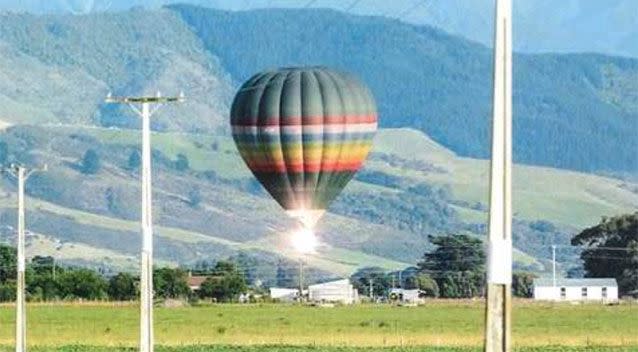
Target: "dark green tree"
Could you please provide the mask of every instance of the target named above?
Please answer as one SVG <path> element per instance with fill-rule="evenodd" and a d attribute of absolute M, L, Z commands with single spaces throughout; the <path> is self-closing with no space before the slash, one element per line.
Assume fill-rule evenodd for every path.
<path fill-rule="evenodd" d="M 4 284 L 11 280 L 16 280 L 16 273 L 17 253 L 16 248 L 6 245 L 0 243 L 0 284 Z"/>
<path fill-rule="evenodd" d="M 99 172 L 101 168 L 101 160 L 98 153 L 92 149 L 88 149 L 85 153 L 82 159 L 81 164 L 81 171 L 86 174 L 95 174 Z"/>
<path fill-rule="evenodd" d="M 629 294 L 638 290 L 638 212 L 609 218 L 603 218 L 599 224 L 584 230 L 572 238 L 571 244 L 575 246 L 584 246 L 585 248 L 581 253 L 585 273 L 585 277 L 602 278 L 616 278 L 619 286 L 619 294 Z"/>
<path fill-rule="evenodd" d="M 185 171 L 189 169 L 190 165 L 189 166 L 189 161 L 186 155 L 180 153 L 180 154 L 177 155 L 177 158 L 175 162 L 175 169 L 179 171 Z"/>
<path fill-rule="evenodd" d="M 190 289 L 187 280 L 187 274 L 184 270 L 177 268 L 169 268 L 166 267 L 162 268 L 158 268 L 154 269 L 153 283 L 155 290 L 157 296 L 163 298 L 180 298 L 188 296 L 190 293 Z"/>
<path fill-rule="evenodd" d="M 217 301 L 223 301 L 225 302 L 237 299 L 238 295 L 245 292 L 247 288 L 244 276 L 236 267 L 232 262 L 221 261 L 216 264 L 213 272 L 213 276 L 207 278 L 201 285 L 199 293 L 202 298 L 211 298 Z"/>
<path fill-rule="evenodd" d="M 58 279 L 60 294 L 61 298 L 80 298 L 90 300 L 107 299 L 107 291 L 108 283 L 103 277 L 93 270 L 85 269 L 75 269 L 73 270 L 67 270 L 60 274 Z"/>
<path fill-rule="evenodd" d="M 297 278 L 296 270 L 292 268 L 293 267 L 283 260 L 279 260 L 277 265 L 276 276 L 275 281 L 276 279 L 276 286 L 281 287 L 285 287 L 290 288 L 296 286 L 296 276 Z"/>
<path fill-rule="evenodd" d="M 391 285 L 391 278 L 386 271 L 378 267 L 367 267 L 357 270 L 351 277 L 351 282 L 361 295 L 368 296 L 370 291 L 370 286 L 372 282 L 374 296 L 385 296 Z"/>
<path fill-rule="evenodd" d="M 122 301 L 126 301 L 133 300 L 137 297 L 137 292 L 135 282 L 135 278 L 131 274 L 127 273 L 119 273 L 109 279 L 108 292 L 110 299 L 115 300 Z"/>
<path fill-rule="evenodd" d="M 515 272 L 512 276 L 512 294 L 517 297 L 530 298 L 533 296 L 533 280 L 538 277 L 534 273 L 520 272 Z"/>
<path fill-rule="evenodd" d="M 423 259 L 418 265 L 421 272 L 432 276 L 437 282 L 442 297 L 451 298 L 459 298 L 474 297 L 482 294 L 484 283 L 484 275 L 485 255 L 482 240 L 468 235 L 463 234 L 457 235 L 429 236 L 431 243 L 437 247 L 433 251 L 425 253 Z"/>
<path fill-rule="evenodd" d="M 426 274 L 420 273 L 415 278 L 416 284 L 416 288 L 422 291 L 425 296 L 432 297 L 439 297 L 440 294 L 438 285 L 436 281 L 430 276 Z"/>
<path fill-rule="evenodd" d="M 7 164 L 9 159 L 9 153 L 8 144 L 4 141 L 0 141 L 0 166 Z"/>
<path fill-rule="evenodd" d="M 201 192 L 199 188 L 195 187 L 190 190 L 188 194 L 188 203 L 191 207 L 195 208 L 198 207 L 202 200 L 202 197 Z"/>
<path fill-rule="evenodd" d="M 246 281 L 247 285 L 254 285 L 258 280 L 258 273 L 259 261 L 254 257 L 242 251 L 235 256 L 230 257 L 227 261 L 234 263 L 237 268 L 242 274 Z"/>
<path fill-rule="evenodd" d="M 141 155 L 140 151 L 136 149 L 136 150 L 132 151 L 130 155 L 129 156 L 127 166 L 129 170 L 137 170 L 141 165 L 142 160 L 141 159 Z"/>

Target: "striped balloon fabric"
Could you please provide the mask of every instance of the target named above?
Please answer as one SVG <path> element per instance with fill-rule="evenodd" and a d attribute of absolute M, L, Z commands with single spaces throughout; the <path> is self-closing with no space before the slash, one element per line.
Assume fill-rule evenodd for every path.
<path fill-rule="evenodd" d="M 286 210 L 324 210 L 345 186 L 361 166 L 369 151 L 377 128 L 377 116 L 375 102 L 369 90 L 352 75 L 322 67 L 284 68 L 257 74 L 244 83 L 237 94 L 232 105 L 231 116 L 232 133 L 241 156 L 256 177 L 279 204 Z"/>

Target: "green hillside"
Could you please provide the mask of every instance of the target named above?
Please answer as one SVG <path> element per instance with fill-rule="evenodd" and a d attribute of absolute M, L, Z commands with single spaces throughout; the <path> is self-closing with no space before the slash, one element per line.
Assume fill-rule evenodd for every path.
<path fill-rule="evenodd" d="M 488 164 L 485 160 L 461 158 L 416 130 L 406 129 L 380 130 L 365 168 L 347 188 L 318 226 L 318 233 L 323 244 L 317 254 L 308 258 L 308 264 L 324 274 L 345 275 L 360 267 L 373 265 L 393 269 L 413 264 L 429 246 L 426 235 L 450 232 L 470 232 L 480 236 L 485 232 Z M 14 126 L 0 134 L 11 146 L 11 158 L 32 163 L 49 162 L 50 172 L 32 176 L 29 182 L 29 229 L 40 235 L 30 243 L 30 253 L 52 253 L 69 262 L 93 262 L 115 268 L 134 268 L 138 249 L 139 187 L 138 170 L 128 169 L 128 156 L 139 148 L 139 131 L 122 129 L 60 126 Z M 298 258 L 291 249 L 286 236 L 295 226 L 254 180 L 239 157 L 230 138 L 203 134 L 153 133 L 155 176 L 155 219 L 158 224 L 156 251 L 159 262 L 189 264 L 233 255 L 240 252 L 251 253 L 261 260 L 269 259 L 272 268 L 277 258 L 294 263 Z M 549 241 L 565 244 L 576 229 L 598 222 L 600 216 L 629 212 L 638 201 L 638 195 L 619 180 L 555 169 L 517 165 L 515 169 L 514 189 L 516 262 L 519 267 L 544 270 Z M 78 169 L 78 162 L 89 147 L 101 156 L 102 168 L 97 175 L 84 175 Z M 15 222 L 13 196 L 8 193 L 0 198 L 0 220 L 4 225 Z M 186 156 L 190 165 L 187 170 L 177 170 L 174 162 L 179 154 Z M 196 189 L 202 200 L 197 206 L 189 205 L 189 194 Z M 541 219 L 554 225 L 541 231 L 533 224 Z M 2 187 L 5 191 L 14 188 L 6 178 Z M 569 255 L 560 259 L 570 262 Z"/>
<path fill-rule="evenodd" d="M 205 51 L 200 41 L 173 12 L 162 10 L 140 13 L 141 9 L 122 13 L 98 14 L 83 16 L 37 16 L 25 14 L 0 15 L 0 48 L 3 54 L 0 58 L 0 120 L 16 123 L 60 123 L 137 126 L 137 120 L 131 117 L 126 107 L 107 106 L 102 103 L 109 90 L 115 95 L 132 94 L 155 94 L 158 90 L 165 94 L 178 94 L 181 90 L 188 93 L 189 104 L 184 108 L 166 107 L 167 113 L 154 120 L 154 128 L 177 130 L 216 130 L 224 121 L 232 89 L 229 78 L 214 56 Z"/>
<path fill-rule="evenodd" d="M 256 71 L 280 66 L 303 65 L 327 65 L 355 73 L 369 85 L 378 102 L 381 127 L 407 127 L 423 131 L 436 141 L 463 156 L 486 158 L 489 154 L 492 83 L 492 51 L 488 48 L 427 26 L 417 26 L 382 17 L 357 16 L 326 9 L 269 9 L 233 12 L 227 12 L 186 5 L 168 6 L 182 16 L 211 53 L 219 57 L 224 68 L 239 82 L 249 78 Z M 638 59 L 633 59 L 589 54 L 575 55 L 544 54 L 540 55 L 516 54 L 514 58 L 513 96 L 514 122 L 514 160 L 521 163 L 587 171 L 638 171 L 638 161 L 635 156 L 638 140 L 633 132 L 638 128 L 638 113 L 635 108 L 637 90 Z"/>

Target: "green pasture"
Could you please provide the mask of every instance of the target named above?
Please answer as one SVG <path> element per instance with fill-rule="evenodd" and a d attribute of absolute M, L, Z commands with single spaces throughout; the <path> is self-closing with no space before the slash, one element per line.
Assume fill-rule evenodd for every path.
<path fill-rule="evenodd" d="M 364 347 L 368 350 L 394 350 L 421 351 L 472 351 L 481 346 L 484 322 L 484 307 L 482 301 L 442 301 L 433 301 L 421 307 L 398 307 L 383 305 L 362 305 L 328 308 L 278 304 L 246 305 L 208 305 L 174 308 L 157 308 L 155 312 L 155 336 L 158 345 L 169 346 L 163 351 L 304 351 L 308 350 L 337 351 L 354 351 Z M 554 349 L 558 351 L 580 351 L 589 346 L 623 348 L 628 351 L 638 346 L 638 306 L 626 304 L 615 306 L 597 305 L 541 304 L 524 301 L 515 301 L 513 317 L 513 336 L 515 346 L 523 351 L 545 351 L 548 346 L 567 346 L 573 349 Z M 35 347 L 41 347 L 40 351 L 75 351 L 72 346 L 98 346 L 94 351 L 125 351 L 124 347 L 135 347 L 138 336 L 138 306 L 131 304 L 33 304 L 28 307 L 28 342 Z M 11 305 L 0 306 L 0 346 L 12 346 L 14 331 L 14 311 Z M 179 346 L 212 346 L 218 347 L 183 348 Z M 606 351 L 611 349 L 600 348 L 591 351 Z M 285 348 L 268 346 L 299 346 Z M 435 349 L 444 347 L 457 349 Z"/>
<path fill-rule="evenodd" d="M 374 347 L 336 347 L 314 346 L 246 346 L 211 345 L 207 346 L 179 346 L 175 347 L 163 346 L 156 346 L 154 351 L 161 352 L 479 352 L 483 349 L 479 347 Z M 628 347 L 603 347 L 599 346 L 577 347 L 544 346 L 542 347 L 533 347 L 515 348 L 514 351 L 519 352 L 625 352 L 636 351 L 636 348 Z M 134 352 L 139 350 L 133 347 L 106 347 L 84 346 L 63 346 L 61 347 L 39 347 L 31 349 L 31 351 L 38 352 Z M 9 346 L 5 346 L 4 348 L 0 347 L 0 351 L 4 352 L 15 351 Z"/>

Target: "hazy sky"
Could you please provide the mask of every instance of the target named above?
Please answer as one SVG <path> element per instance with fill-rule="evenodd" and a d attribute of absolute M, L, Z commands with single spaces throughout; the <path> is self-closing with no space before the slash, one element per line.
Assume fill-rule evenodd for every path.
<path fill-rule="evenodd" d="M 106 10 L 115 11 L 128 9 L 133 6 L 158 7 L 168 3 L 190 3 L 231 10 L 245 10 L 268 7 L 324 7 L 347 11 L 355 14 L 388 16 L 412 23 L 433 25 L 449 32 L 489 45 L 492 41 L 492 21 L 494 9 L 494 0 L 290 0 L 14 0 L 0 0 L 0 9 L 41 13 L 81 13 Z M 514 0 L 514 43 L 516 50 L 530 52 L 597 52 L 638 57 L 638 0 Z"/>

